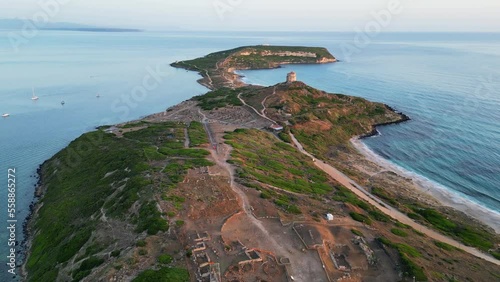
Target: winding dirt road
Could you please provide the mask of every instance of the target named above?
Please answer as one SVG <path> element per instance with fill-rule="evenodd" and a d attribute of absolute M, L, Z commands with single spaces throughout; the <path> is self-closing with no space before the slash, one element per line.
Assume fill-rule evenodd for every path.
<path fill-rule="evenodd" d="M 244 105 L 252 109 L 256 114 L 265 119 L 268 120 L 274 124 L 276 124 L 277 123 L 273 120 L 267 117 L 265 114 L 261 113 L 256 109 L 252 106 L 246 103 L 241 97 L 241 93 L 239 93 L 237 97 Z M 264 105 L 263 112 L 264 112 L 266 108 L 265 108 L 264 104 L 263 107 Z"/>
<path fill-rule="evenodd" d="M 292 133 L 289 135 L 300 152 L 310 157 L 315 161 L 315 165 L 358 196 L 371 204 L 388 216 L 410 226 L 431 238 L 448 244 L 460 249 L 468 253 L 498 265 L 500 265 L 500 261 L 491 256 L 471 247 L 465 246 L 459 242 L 424 226 L 415 222 L 406 215 L 377 198 L 344 174 L 332 166 L 322 161 L 318 160 L 304 149 Z"/>

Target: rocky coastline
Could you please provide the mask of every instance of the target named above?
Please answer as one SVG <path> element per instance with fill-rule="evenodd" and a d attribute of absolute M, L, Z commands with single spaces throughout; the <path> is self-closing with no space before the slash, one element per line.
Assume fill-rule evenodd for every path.
<path fill-rule="evenodd" d="M 398 120 L 387 122 L 375 124 L 373 125 L 371 130 L 367 133 L 359 136 L 358 139 L 363 139 L 379 135 L 380 134 L 377 129 L 378 127 L 392 125 L 403 123 L 411 120 L 411 118 L 407 115 L 401 112 L 396 110 L 390 106 L 385 104 L 384 104 L 386 108 L 400 116 L 400 119 Z"/>
<path fill-rule="evenodd" d="M 20 252 L 22 256 L 22 263 L 20 266 L 20 275 L 23 279 L 27 277 L 27 273 L 25 267 L 30 251 L 32 240 L 32 233 L 31 226 L 36 218 L 37 214 L 37 210 L 41 207 L 39 201 L 43 194 L 43 179 L 42 166 L 48 161 L 47 159 L 44 163 L 40 164 L 36 171 L 35 177 L 37 178 L 37 182 L 34 186 L 35 189 L 33 199 L 29 206 L 29 211 L 27 216 L 23 224 L 22 230 L 24 238 L 20 245 L 21 249 Z"/>

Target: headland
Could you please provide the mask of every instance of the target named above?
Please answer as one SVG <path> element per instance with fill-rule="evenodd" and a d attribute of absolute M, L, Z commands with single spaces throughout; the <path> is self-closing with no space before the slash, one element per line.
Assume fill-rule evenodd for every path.
<path fill-rule="evenodd" d="M 237 69 L 274 68 L 282 64 L 331 63 L 337 61 L 325 48 L 273 46 L 251 46 L 214 53 L 198 59 L 174 63 L 173 66 L 200 72 L 203 78 L 199 81 L 212 91 L 140 120 L 113 126 L 104 126 L 83 135 L 41 166 L 40 198 L 29 226 L 31 242 L 26 267 L 28 281 L 92 281 L 104 278 L 109 281 L 254 281 L 255 277 L 270 281 L 335 281 L 342 279 L 380 281 L 444 280 L 449 279 L 491 281 L 499 277 L 498 266 L 498 236 L 494 231 L 460 212 L 440 207 L 439 203 L 415 189 L 411 181 L 389 171 L 370 172 L 371 165 L 350 143 L 351 137 L 373 133 L 375 125 L 403 122 L 407 117 L 386 105 L 347 95 L 326 93 L 289 77 L 288 81 L 269 87 L 243 84 L 233 71 Z M 82 158 L 78 164 L 69 161 L 76 151 Z"/>

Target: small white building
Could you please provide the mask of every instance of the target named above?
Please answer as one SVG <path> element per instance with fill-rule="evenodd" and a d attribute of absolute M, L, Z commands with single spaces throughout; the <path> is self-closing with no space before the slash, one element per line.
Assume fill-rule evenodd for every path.
<path fill-rule="evenodd" d="M 326 218 L 328 221 L 332 221 L 334 218 L 333 214 L 328 213 L 327 215 L 326 213 Z"/>
<path fill-rule="evenodd" d="M 281 131 L 284 129 L 283 126 L 277 124 L 273 124 L 269 126 L 270 129 L 276 132 Z"/>

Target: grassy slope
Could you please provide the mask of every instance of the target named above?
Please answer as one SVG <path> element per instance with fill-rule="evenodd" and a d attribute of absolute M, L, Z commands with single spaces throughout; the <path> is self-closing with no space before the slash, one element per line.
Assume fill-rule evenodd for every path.
<path fill-rule="evenodd" d="M 234 149 L 232 153 L 232 161 L 240 166 L 239 177 L 254 180 L 280 188 L 292 192 L 308 194 L 325 194 L 333 190 L 332 185 L 328 183 L 328 177 L 324 172 L 316 168 L 310 159 L 303 155 L 290 145 L 285 143 L 268 133 L 254 129 L 240 129 L 232 133 L 228 133 L 225 137 L 227 143 L 231 145 Z"/>
<path fill-rule="evenodd" d="M 268 115 L 279 121 L 287 121 L 291 124 L 290 128 L 297 138 L 305 147 L 308 151 L 318 155 L 331 153 L 336 150 L 341 149 L 345 150 L 348 145 L 348 140 L 354 136 L 368 133 L 373 129 L 372 125 L 376 124 L 401 121 L 402 117 L 383 104 L 371 102 L 361 98 L 337 94 L 329 94 L 311 87 L 301 82 L 296 82 L 292 84 L 281 84 L 276 86 L 276 94 L 269 97 L 267 101 Z M 283 113 L 292 114 L 288 118 Z"/>
<path fill-rule="evenodd" d="M 101 215 L 101 209 L 109 217 L 136 224 L 136 232 L 146 232 L 151 235 L 168 229 L 168 225 L 151 200 L 154 193 L 161 193 L 165 187 L 172 187 L 180 181 L 188 168 L 210 165 L 205 159 L 208 152 L 198 149 L 182 149 L 184 138 L 184 124 L 164 123 L 162 124 L 147 124 L 148 128 L 125 134 L 125 138 L 119 138 L 99 130 L 83 135 L 42 165 L 42 185 L 47 189 L 40 202 L 42 205 L 32 226 L 35 235 L 27 265 L 30 281 L 54 281 L 58 276 L 59 268 L 79 254 L 77 263 L 104 251 L 113 252 L 113 247 L 102 242 L 93 241 L 92 235 Z M 159 170 L 159 165 L 166 165 L 164 176 L 159 180 L 153 180 L 144 176 Z M 72 277 L 80 279 L 89 274 L 90 270 L 83 267 L 82 271 L 75 271 Z M 191 128 L 191 133 L 199 136 L 202 128 Z M 135 211 L 130 208 L 135 203 L 139 203 L 139 209 Z M 82 249 L 83 245 L 100 247 Z M 201 137 L 198 142 L 204 142 Z"/>
<path fill-rule="evenodd" d="M 228 88 L 223 87 L 213 91 L 211 91 L 203 95 L 192 98 L 192 100 L 198 101 L 198 105 L 201 109 L 206 110 L 211 110 L 221 108 L 232 105 L 233 106 L 242 106 L 243 104 L 237 97 L 239 92 L 244 91 L 240 88 L 235 90 Z"/>

